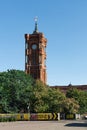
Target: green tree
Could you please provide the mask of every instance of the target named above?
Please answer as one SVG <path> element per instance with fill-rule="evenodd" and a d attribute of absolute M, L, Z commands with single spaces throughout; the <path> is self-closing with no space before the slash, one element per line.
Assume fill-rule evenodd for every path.
<path fill-rule="evenodd" d="M 48 110 L 49 106 L 48 105 L 48 100 L 47 102 L 48 98 L 48 86 L 40 81 L 38 80 L 37 79 L 33 87 L 33 91 L 32 89 L 33 94 L 31 98 L 31 102 L 32 100 L 31 105 L 31 111 L 34 112 L 46 112 Z"/>
<path fill-rule="evenodd" d="M 63 93 L 58 89 L 53 88 L 49 88 L 48 93 L 49 97 L 48 100 L 49 108 L 49 112 L 61 112 L 62 110 L 62 100 L 63 102 L 66 98 L 64 93 Z"/>
<path fill-rule="evenodd" d="M 77 89 L 73 89 L 73 88 L 69 90 L 68 90 L 66 94 L 67 97 L 70 98 L 74 98 L 78 103 L 80 107 L 79 108 L 78 112 L 82 114 L 82 113 L 86 113 L 87 111 L 87 92 L 82 91 Z"/>
<path fill-rule="evenodd" d="M 0 103 L 2 107 L 3 112 L 9 113 L 14 112 L 26 111 L 27 109 L 27 104 L 29 101 L 31 88 L 34 82 L 34 81 L 30 76 L 25 74 L 25 72 L 18 70 L 7 70 L 9 71 L 0 73 Z"/>
<path fill-rule="evenodd" d="M 57 90 L 53 88 L 51 88 L 48 86 L 42 83 L 41 81 L 37 80 L 35 85 L 34 86 L 33 91 L 34 97 L 33 95 L 34 99 L 32 102 L 33 104 L 33 108 L 31 104 L 31 106 L 33 111 L 36 112 L 60 112 L 61 102 L 63 100 L 65 100 L 65 95 L 62 93 L 57 89 Z M 34 107 L 34 111 L 33 109 Z"/>
<path fill-rule="evenodd" d="M 77 91 L 79 90 L 73 89 L 69 90 L 66 94 L 66 95 L 59 90 L 60 89 L 51 88 L 45 84 L 38 80 L 35 81 L 35 80 L 31 78 L 31 76 L 22 71 L 18 70 L 9 70 L 6 72 L 1 72 L 0 75 L 0 113 L 9 113 L 24 112 L 28 112 L 28 107 L 29 105 L 30 112 L 63 112 L 68 113 L 66 112 L 73 113 L 74 113 L 78 111 L 79 108 L 79 112 L 84 113 L 82 112 L 87 112 L 87 92 Z"/>
<path fill-rule="evenodd" d="M 62 107 L 62 112 L 65 113 L 78 113 L 79 105 L 77 101 L 73 98 L 66 98 L 63 102 L 62 100 L 61 109 Z"/>

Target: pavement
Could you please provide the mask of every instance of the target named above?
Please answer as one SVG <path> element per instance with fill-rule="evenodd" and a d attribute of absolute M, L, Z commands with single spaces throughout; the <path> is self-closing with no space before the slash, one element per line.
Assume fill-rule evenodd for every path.
<path fill-rule="evenodd" d="M 78 121 L 74 121 L 70 120 L 72 121 L 65 120 L 63 121 L 26 121 L 12 122 L 4 122 L 2 123 L 1 121 L 0 126 L 0 130 L 79 130 L 77 129 L 82 130 L 87 130 L 87 120 Z"/>

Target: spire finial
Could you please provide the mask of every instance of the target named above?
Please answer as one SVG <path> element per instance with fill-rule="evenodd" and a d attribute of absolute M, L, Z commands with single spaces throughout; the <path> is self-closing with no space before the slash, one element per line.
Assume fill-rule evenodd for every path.
<path fill-rule="evenodd" d="M 38 33 L 38 27 L 37 20 L 38 22 L 38 17 L 37 16 L 34 18 L 35 22 L 35 29 L 33 33 Z"/>
<path fill-rule="evenodd" d="M 38 17 L 37 16 L 34 18 L 35 22 L 39 21 L 38 20 Z"/>

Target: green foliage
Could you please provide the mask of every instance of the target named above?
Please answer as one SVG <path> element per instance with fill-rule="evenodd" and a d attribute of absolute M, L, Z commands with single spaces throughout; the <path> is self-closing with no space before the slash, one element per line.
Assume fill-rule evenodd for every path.
<path fill-rule="evenodd" d="M 30 76 L 25 74 L 25 72 L 17 70 L 7 70 L 9 71 L 0 73 L 0 105 L 2 109 L 1 112 L 9 113 L 18 112 L 25 110 L 26 111 L 27 106 L 27 102 L 29 102 L 29 95 L 31 87 L 34 81 L 33 80 Z"/>
<path fill-rule="evenodd" d="M 34 107 L 34 110 L 32 111 L 37 112 L 60 112 L 60 107 L 61 101 L 65 99 L 65 95 L 62 93 L 57 89 L 58 90 L 49 87 L 49 86 L 46 85 L 41 82 L 42 81 L 37 80 L 35 85 L 34 86 L 33 90 L 34 96 L 34 100 L 32 110 Z"/>
<path fill-rule="evenodd" d="M 66 96 L 69 98 L 73 98 L 77 101 L 79 105 L 79 109 L 78 112 L 82 114 L 83 113 L 87 113 L 87 92 L 75 89 L 71 89 L 67 92 Z"/>
<path fill-rule="evenodd" d="M 87 112 L 87 92 L 79 91 L 76 89 L 72 89 L 67 92 L 66 95 L 59 90 L 54 88 L 51 88 L 45 84 L 38 80 L 36 82 L 35 80 L 31 78 L 31 76 L 22 71 L 18 70 L 9 70 L 6 72 L 1 72 L 0 75 L 0 113 L 15 113 L 24 112 L 28 112 L 30 111 L 31 113 L 38 112 L 55 112 L 74 113 L 78 112 L 83 113 Z"/>
<path fill-rule="evenodd" d="M 61 106 L 63 114 L 64 113 L 78 113 L 79 105 L 77 101 L 73 98 L 67 98 L 63 101 L 62 102 L 62 106 Z"/>
<path fill-rule="evenodd" d="M 49 112 L 61 112 L 61 107 L 62 101 L 64 101 L 66 97 L 65 98 L 65 94 L 60 92 L 58 89 L 50 88 L 49 87 L 48 93 L 49 97 L 48 101 L 49 105 Z"/>
<path fill-rule="evenodd" d="M 41 81 L 37 80 L 33 87 L 33 95 L 31 96 L 33 96 L 31 100 L 32 100 L 31 105 L 31 109 L 32 107 L 31 112 L 46 112 L 48 110 L 49 106 L 48 105 L 48 100 L 47 102 L 48 98 L 48 86 L 42 83 Z"/>
<path fill-rule="evenodd" d="M 0 122 L 6 122 L 15 121 L 17 120 L 13 117 L 0 117 Z"/>

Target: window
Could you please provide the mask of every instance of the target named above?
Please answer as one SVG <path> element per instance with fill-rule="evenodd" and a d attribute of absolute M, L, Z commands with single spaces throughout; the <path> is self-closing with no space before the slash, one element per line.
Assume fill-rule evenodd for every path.
<path fill-rule="evenodd" d="M 46 66 L 46 59 L 44 59 L 44 66 Z"/>
<path fill-rule="evenodd" d="M 29 44 L 25 43 L 25 48 L 28 49 L 28 45 Z"/>
<path fill-rule="evenodd" d="M 32 53 L 32 64 L 35 65 L 36 63 L 37 58 L 36 51 L 35 51 L 33 52 Z"/>
<path fill-rule="evenodd" d="M 46 47 L 44 47 L 44 52 L 46 52 Z"/>
<path fill-rule="evenodd" d="M 26 55 L 25 59 L 25 63 L 28 63 L 28 56 Z"/>

